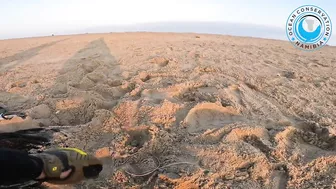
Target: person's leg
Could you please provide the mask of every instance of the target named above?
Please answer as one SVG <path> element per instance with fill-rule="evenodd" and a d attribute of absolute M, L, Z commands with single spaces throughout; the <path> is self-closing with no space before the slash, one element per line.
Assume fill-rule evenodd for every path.
<path fill-rule="evenodd" d="M 40 176 L 42 174 L 43 170 L 43 161 L 39 158 L 32 156 L 31 157 L 28 153 L 16 150 L 9 149 L 5 149 L 1 148 L 0 151 L 0 184 L 9 184 L 20 183 L 32 180 L 34 180 Z"/>

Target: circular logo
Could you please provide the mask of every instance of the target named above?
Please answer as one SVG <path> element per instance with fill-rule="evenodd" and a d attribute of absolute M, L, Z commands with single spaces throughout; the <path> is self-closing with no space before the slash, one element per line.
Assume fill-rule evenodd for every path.
<path fill-rule="evenodd" d="M 326 45 L 331 36 L 332 32 L 332 23 L 330 18 L 326 12 L 322 8 L 312 5 L 306 5 L 299 7 L 292 12 L 289 16 L 286 25 L 286 30 L 287 36 L 290 42 L 296 47 L 300 49 L 310 51 L 318 49 Z"/>

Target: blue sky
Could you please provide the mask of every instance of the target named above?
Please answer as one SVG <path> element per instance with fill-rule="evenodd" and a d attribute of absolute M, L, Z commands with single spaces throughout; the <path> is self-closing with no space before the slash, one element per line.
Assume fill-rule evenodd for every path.
<path fill-rule="evenodd" d="M 63 32 L 88 28 L 97 26 L 112 25 L 123 25 L 153 22 L 176 21 L 224 21 L 238 23 L 243 23 L 256 24 L 284 28 L 288 16 L 295 8 L 305 4 L 313 4 L 321 7 L 328 13 L 332 20 L 336 20 L 336 1 L 330 0 L 283 0 L 279 1 L 261 0 L 140 0 L 45 0 L 1 0 L 0 11 L 0 38 L 7 38 L 27 36 L 48 35 L 51 33 Z"/>

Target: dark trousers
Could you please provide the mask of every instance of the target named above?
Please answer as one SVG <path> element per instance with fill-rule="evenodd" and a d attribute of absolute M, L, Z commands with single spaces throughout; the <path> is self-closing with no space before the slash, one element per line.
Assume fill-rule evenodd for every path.
<path fill-rule="evenodd" d="M 9 149 L 0 148 L 0 185 L 4 185 L 15 184 L 33 180 L 37 178 L 42 172 L 43 168 L 43 161 L 40 159 L 36 157 L 28 155 L 28 153 L 20 151 Z"/>

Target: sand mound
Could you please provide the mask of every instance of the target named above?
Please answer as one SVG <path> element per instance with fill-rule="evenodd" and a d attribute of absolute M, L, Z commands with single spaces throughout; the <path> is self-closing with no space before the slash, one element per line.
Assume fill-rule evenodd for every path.
<path fill-rule="evenodd" d="M 191 109 L 185 119 L 185 123 L 187 124 L 187 128 L 190 133 L 199 132 L 201 132 L 207 129 L 226 127 L 224 125 L 244 120 L 243 119 L 242 116 L 240 116 L 238 111 L 231 107 L 223 107 L 213 103 L 203 103 L 198 105 Z"/>
<path fill-rule="evenodd" d="M 0 121 L 0 132 L 7 132 L 29 128 L 54 126 L 62 130 L 54 135 L 53 146 L 78 147 L 95 154 L 104 161 L 104 169 L 100 178 L 61 188 L 213 188 L 335 188 L 336 136 L 336 80 L 334 76 L 335 64 L 335 47 L 325 47 L 320 51 L 307 53 L 296 50 L 288 42 L 214 35 L 202 35 L 200 39 L 193 34 L 124 33 L 120 34 L 80 35 L 69 38 L 65 36 L 0 41 L 0 105 L 14 111 L 24 111 L 29 115 L 26 120 L 16 119 L 9 121 Z"/>

